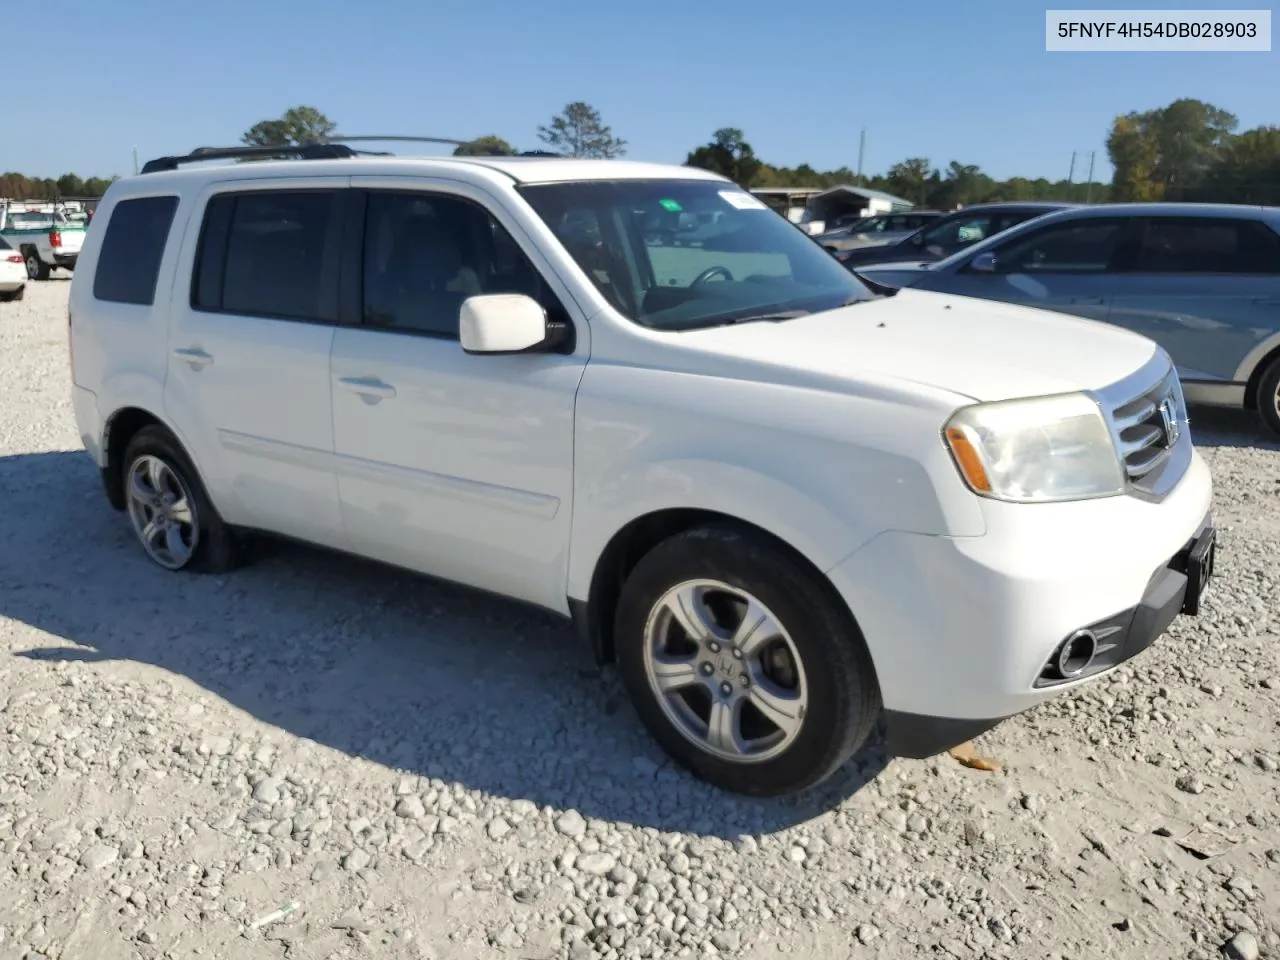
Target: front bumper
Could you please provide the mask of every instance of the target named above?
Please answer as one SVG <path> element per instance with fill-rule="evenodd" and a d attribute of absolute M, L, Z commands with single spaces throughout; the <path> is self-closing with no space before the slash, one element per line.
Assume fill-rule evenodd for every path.
<path fill-rule="evenodd" d="M 1107 671 L 1146 648 L 1184 608 L 1189 583 L 1201 567 L 1193 567 L 1189 546 L 1211 525 L 1212 488 L 1207 465 L 1196 453 L 1181 481 L 1160 504 L 1125 496 L 1060 504 L 1024 505 L 983 502 L 984 536 L 952 537 L 888 531 L 874 538 L 827 573 L 858 622 L 871 654 L 890 726 L 891 746 L 907 755 L 931 755 Z M 1057 676 L 1046 670 L 1066 638 L 1091 627 L 1098 634 L 1094 659 L 1083 670 Z M 954 731 L 941 739 L 931 731 L 941 725 Z"/>
<path fill-rule="evenodd" d="M 1205 591 L 1213 578 L 1218 542 L 1212 519 L 1207 516 L 1195 535 L 1185 546 L 1152 576 L 1140 602 L 1118 614 L 1079 628 L 1097 638 L 1096 654 L 1082 672 L 1066 679 L 1051 665 L 1047 665 L 1035 682 L 1034 688 L 1046 690 L 1087 680 L 1110 670 L 1141 653 L 1163 635 L 1178 615 L 1198 616 Z M 970 740 L 1005 720 L 1007 716 L 979 719 L 958 719 L 886 710 L 887 746 L 892 755 L 923 759 Z"/>

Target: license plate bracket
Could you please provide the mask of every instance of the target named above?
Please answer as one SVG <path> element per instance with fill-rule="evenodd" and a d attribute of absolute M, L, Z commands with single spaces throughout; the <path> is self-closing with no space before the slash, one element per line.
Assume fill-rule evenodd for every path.
<path fill-rule="evenodd" d="M 1188 584 L 1181 613 L 1190 616 L 1197 616 L 1201 611 L 1202 599 L 1214 576 L 1217 548 L 1216 528 L 1210 527 L 1202 532 L 1193 543 L 1188 553 L 1186 573 Z"/>

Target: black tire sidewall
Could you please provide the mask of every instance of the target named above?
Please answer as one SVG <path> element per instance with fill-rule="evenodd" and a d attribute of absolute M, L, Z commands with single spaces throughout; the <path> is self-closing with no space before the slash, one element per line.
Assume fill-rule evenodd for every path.
<path fill-rule="evenodd" d="M 196 549 L 187 563 L 177 570 L 217 572 L 233 564 L 234 545 L 232 532 L 222 520 L 212 503 L 196 469 L 180 445 L 165 428 L 157 426 L 148 426 L 141 429 L 127 444 L 121 467 L 126 496 L 131 468 L 138 458 L 145 455 L 154 456 L 164 461 L 178 476 L 195 502 L 199 535 Z"/>
<path fill-rule="evenodd" d="M 715 527 L 688 531 L 658 545 L 638 563 L 624 585 L 617 612 L 615 634 L 618 668 L 643 724 L 668 752 L 698 777 L 735 792 L 761 796 L 795 793 L 819 783 L 847 760 L 870 733 L 881 704 L 869 654 L 850 617 L 815 577 L 783 550 L 747 532 Z M 652 607 L 672 585 L 691 579 L 716 579 L 753 595 L 781 621 L 801 656 L 808 688 L 808 708 L 799 737 L 781 755 L 763 762 L 733 763 L 708 754 L 686 739 L 666 716 L 648 682 L 644 662 L 644 628 Z"/>
<path fill-rule="evenodd" d="M 1280 438 L 1280 414 L 1276 409 L 1276 395 L 1280 388 L 1280 358 L 1276 358 L 1272 363 L 1260 380 L 1256 400 L 1260 416 L 1265 426 L 1276 436 Z"/>

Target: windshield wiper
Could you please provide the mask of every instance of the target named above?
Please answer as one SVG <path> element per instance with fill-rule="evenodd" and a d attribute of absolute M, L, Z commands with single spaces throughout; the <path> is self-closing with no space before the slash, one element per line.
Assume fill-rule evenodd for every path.
<path fill-rule="evenodd" d="M 779 322 L 809 315 L 811 311 L 797 309 L 793 310 L 731 318 L 720 321 L 715 325 L 719 326 L 728 325 L 735 325 L 754 322 Z"/>

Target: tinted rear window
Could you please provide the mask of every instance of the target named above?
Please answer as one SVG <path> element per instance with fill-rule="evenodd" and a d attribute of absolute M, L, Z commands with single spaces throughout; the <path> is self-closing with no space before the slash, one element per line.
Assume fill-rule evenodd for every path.
<path fill-rule="evenodd" d="M 1260 222 L 1245 219 L 1175 218 L 1154 218 L 1146 221 L 1134 268 L 1136 272 L 1183 273 L 1280 274 L 1280 236 Z"/>
<path fill-rule="evenodd" d="M 138 305 L 153 305 L 160 264 L 178 203 L 176 195 L 125 200 L 117 204 L 111 214 L 102 243 L 94 279 L 94 297 L 99 300 Z"/>

